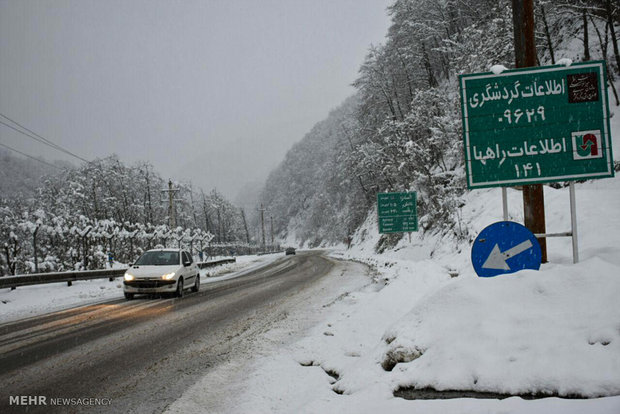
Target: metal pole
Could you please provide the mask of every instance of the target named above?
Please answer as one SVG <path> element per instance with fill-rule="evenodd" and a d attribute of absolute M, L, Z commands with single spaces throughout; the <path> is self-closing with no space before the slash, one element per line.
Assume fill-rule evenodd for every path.
<path fill-rule="evenodd" d="M 273 220 L 273 216 L 270 216 L 270 226 L 271 242 L 272 247 L 274 244 L 274 235 Z"/>
<path fill-rule="evenodd" d="M 169 225 L 170 229 L 174 229 L 176 226 L 176 221 L 174 203 L 174 194 L 173 185 L 171 180 L 169 180 L 167 193 L 168 191 L 169 205 L 168 211 L 169 217 Z"/>
<path fill-rule="evenodd" d="M 576 202 L 574 182 L 572 180 L 569 184 L 570 205 L 571 217 L 571 229 L 572 237 L 573 259 L 573 263 L 577 264 L 579 260 L 578 247 L 578 235 L 577 230 L 576 207 Z"/>
<path fill-rule="evenodd" d="M 264 250 L 266 244 L 265 237 L 264 215 L 264 213 L 266 210 L 263 205 L 262 203 L 260 206 L 260 209 L 258 209 L 260 212 L 261 223 L 262 239 L 262 246 Z"/>
<path fill-rule="evenodd" d="M 508 211 L 507 194 L 507 190 L 506 186 L 501 188 L 502 192 L 502 203 L 503 215 L 503 219 L 504 221 L 508 221 Z"/>

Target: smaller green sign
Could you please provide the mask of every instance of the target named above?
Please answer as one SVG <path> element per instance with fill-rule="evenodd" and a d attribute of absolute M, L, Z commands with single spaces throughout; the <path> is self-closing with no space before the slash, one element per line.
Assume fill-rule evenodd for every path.
<path fill-rule="evenodd" d="M 403 193 L 378 193 L 377 197 L 379 232 L 384 234 L 387 233 L 410 232 L 418 230 L 417 213 L 417 197 L 416 192 L 405 192 Z"/>

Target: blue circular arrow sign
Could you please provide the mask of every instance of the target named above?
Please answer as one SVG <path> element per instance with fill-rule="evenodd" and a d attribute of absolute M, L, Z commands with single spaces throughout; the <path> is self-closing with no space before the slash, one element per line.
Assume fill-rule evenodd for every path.
<path fill-rule="evenodd" d="M 502 274 L 513 273 L 525 269 L 532 269 L 536 270 L 540 269 L 542 255 L 540 246 L 533 233 L 524 226 L 518 223 L 509 221 L 501 221 L 490 225 L 483 229 L 474 242 L 471 255 L 474 268 L 479 277 L 490 277 Z"/>

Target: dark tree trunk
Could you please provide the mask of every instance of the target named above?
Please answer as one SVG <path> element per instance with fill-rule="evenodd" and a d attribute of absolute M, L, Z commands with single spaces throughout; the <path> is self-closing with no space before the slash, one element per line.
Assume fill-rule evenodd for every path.
<path fill-rule="evenodd" d="M 242 207 L 241 212 L 241 214 L 244 226 L 244 228 L 246 236 L 246 241 L 248 244 L 249 246 L 250 242 L 250 238 L 247 223 L 245 213 Z"/>
<path fill-rule="evenodd" d="M 584 56 L 583 61 L 587 61 L 591 60 L 590 56 L 589 45 L 588 26 L 587 19 L 587 11 L 585 8 L 582 10 L 583 28 L 583 38 L 584 52 Z"/>
<path fill-rule="evenodd" d="M 549 51 L 552 64 L 555 64 L 555 59 L 554 50 L 553 46 L 550 32 L 548 24 L 546 17 L 545 7 L 541 5 L 541 15 L 544 27 L 547 44 Z"/>
<path fill-rule="evenodd" d="M 5 244 L 4 247 L 6 259 L 7 267 L 7 274 L 12 274 L 11 269 L 10 251 L 9 250 L 8 244 Z"/>
<path fill-rule="evenodd" d="M 611 0 L 606 0 L 606 7 L 607 15 L 611 36 L 612 44 L 614 52 L 617 68 L 618 74 L 620 74 L 620 53 L 618 47 L 618 41 L 616 37 L 613 18 L 612 13 L 612 7 Z"/>
<path fill-rule="evenodd" d="M 516 67 L 519 68 L 535 66 L 537 59 L 534 32 L 534 23 L 533 0 L 512 0 L 513 20 L 515 53 Z M 544 205 L 544 195 L 543 188 L 541 184 L 523 186 L 524 221 L 527 228 L 534 233 L 542 234 L 546 233 Z M 542 254 L 542 262 L 546 264 L 547 260 L 546 238 L 538 238 Z"/>
<path fill-rule="evenodd" d="M 34 259 L 35 269 L 35 273 L 39 273 L 38 260 L 37 236 L 40 228 L 38 225 L 33 233 L 33 249 Z"/>
<path fill-rule="evenodd" d="M 430 59 L 426 50 L 424 43 L 422 45 L 422 49 L 424 65 L 425 68 L 428 76 L 428 82 L 430 87 L 433 88 L 438 86 L 438 83 L 436 78 L 433 73 L 432 68 L 430 61 Z"/>
<path fill-rule="evenodd" d="M 218 242 L 222 243 L 222 225 L 220 208 L 218 206 L 217 210 L 218 224 Z"/>
<path fill-rule="evenodd" d="M 592 16 L 590 16 L 591 21 L 598 37 L 603 56 L 607 56 L 608 44 L 608 38 L 607 34 L 609 29 L 609 22 L 607 22 L 605 30 L 605 38 L 601 35 L 600 31 L 593 21 Z M 608 62 L 606 60 L 606 68 L 609 79 L 608 78 L 608 83 L 611 88 L 615 98 L 616 106 L 620 106 L 620 101 L 614 82 L 614 73 L 610 70 Z"/>

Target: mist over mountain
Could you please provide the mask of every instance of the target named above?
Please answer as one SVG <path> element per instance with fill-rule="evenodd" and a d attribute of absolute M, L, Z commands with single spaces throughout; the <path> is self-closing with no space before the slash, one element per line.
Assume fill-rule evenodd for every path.
<path fill-rule="evenodd" d="M 36 190 L 42 183 L 43 176 L 58 174 L 62 168 L 70 168 L 73 166 L 67 162 L 56 161 L 54 164 L 41 158 L 41 162 L 26 158 L 13 155 L 7 150 L 0 149 L 0 198 L 10 198 L 21 197 L 30 198 L 36 195 Z"/>

